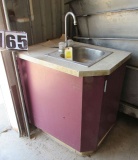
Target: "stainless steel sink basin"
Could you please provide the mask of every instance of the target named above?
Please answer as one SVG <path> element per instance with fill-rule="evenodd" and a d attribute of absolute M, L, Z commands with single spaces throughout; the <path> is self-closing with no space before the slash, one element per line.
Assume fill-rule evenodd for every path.
<path fill-rule="evenodd" d="M 92 48 L 84 47 L 74 47 L 73 50 L 73 61 L 65 59 L 64 56 L 64 54 L 59 52 L 55 52 L 47 54 L 47 56 L 49 56 L 53 57 L 58 58 L 65 61 L 70 61 L 72 63 L 77 63 L 77 64 L 89 67 L 91 66 L 102 59 L 111 54 L 113 52 L 98 50 Z"/>

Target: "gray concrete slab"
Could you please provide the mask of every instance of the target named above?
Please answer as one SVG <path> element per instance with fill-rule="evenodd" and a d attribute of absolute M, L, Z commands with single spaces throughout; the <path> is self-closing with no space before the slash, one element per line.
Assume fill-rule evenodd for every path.
<path fill-rule="evenodd" d="M 9 130 L 0 134 L 0 160 L 137 160 L 138 158 L 138 120 L 130 118 L 131 117 L 121 116 L 118 120 L 116 125 L 110 133 L 106 138 L 99 148 L 92 156 L 88 157 L 83 157 L 77 154 L 63 146 L 59 144 L 50 138 L 47 134 L 42 132 L 38 130 L 34 138 L 30 139 L 26 138 L 19 138 L 17 133 L 13 130 Z"/>

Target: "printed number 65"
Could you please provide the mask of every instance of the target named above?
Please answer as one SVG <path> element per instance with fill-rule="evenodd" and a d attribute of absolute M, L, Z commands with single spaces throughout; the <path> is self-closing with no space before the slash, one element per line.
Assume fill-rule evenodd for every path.
<path fill-rule="evenodd" d="M 6 41 L 7 47 L 11 49 L 15 49 L 16 47 L 16 39 L 14 35 L 7 35 L 6 37 Z M 27 43 L 26 36 L 22 35 L 17 35 L 17 42 L 18 40 L 17 44 L 18 42 L 18 47 L 21 49 L 27 49 Z"/>

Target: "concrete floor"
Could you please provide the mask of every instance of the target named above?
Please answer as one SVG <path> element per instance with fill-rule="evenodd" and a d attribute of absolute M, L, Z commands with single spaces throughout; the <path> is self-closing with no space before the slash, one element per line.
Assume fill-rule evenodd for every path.
<path fill-rule="evenodd" d="M 138 120 L 128 117 L 122 115 L 120 116 L 119 117 L 116 125 L 110 133 L 106 138 L 97 151 L 91 156 L 83 157 L 77 154 L 63 146 L 59 144 L 53 140 L 46 134 L 37 129 L 37 131 L 34 137 L 35 138 L 30 139 L 26 138 L 19 138 L 18 133 L 13 130 L 9 129 L 9 124 L 7 120 L 6 121 L 7 117 L 2 115 L 6 115 L 4 107 L 1 103 L 0 108 L 0 128 L 2 128 L 0 134 L 0 160 L 138 160 Z M 5 123 L 4 121 L 5 118 Z"/>

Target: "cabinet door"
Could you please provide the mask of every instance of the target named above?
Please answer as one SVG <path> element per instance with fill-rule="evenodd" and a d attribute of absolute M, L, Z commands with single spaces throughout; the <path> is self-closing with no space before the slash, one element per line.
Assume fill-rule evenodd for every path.
<path fill-rule="evenodd" d="M 122 87 L 125 71 L 125 65 L 124 65 L 120 67 L 110 75 L 105 77 L 105 84 L 103 92 L 104 92 L 102 104 L 101 115 L 99 130 L 99 142 L 102 139 L 114 124 L 115 123 L 118 110 Z"/>

